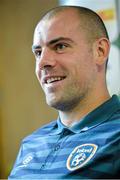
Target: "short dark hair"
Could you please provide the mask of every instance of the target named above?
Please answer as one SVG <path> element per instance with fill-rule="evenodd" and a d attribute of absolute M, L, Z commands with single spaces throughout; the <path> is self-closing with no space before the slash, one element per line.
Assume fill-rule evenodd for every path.
<path fill-rule="evenodd" d="M 101 18 L 98 14 L 90 9 L 84 7 L 76 6 L 60 6 L 56 7 L 48 11 L 42 18 L 43 19 L 50 19 L 55 16 L 62 12 L 62 11 L 66 11 L 67 9 L 71 9 L 71 8 L 75 10 L 80 17 L 80 23 L 82 23 L 82 27 L 84 28 L 84 31 L 88 30 L 90 32 L 89 35 L 90 33 L 92 38 L 93 36 L 96 40 L 96 38 L 105 37 L 108 39 L 109 39 L 108 33 L 102 19 Z"/>
<path fill-rule="evenodd" d="M 53 8 L 43 15 L 42 19 L 40 20 L 51 19 L 56 16 L 60 13 L 65 11 L 71 9 L 75 10 L 78 15 L 79 18 L 80 16 L 80 28 L 82 28 L 86 34 L 88 42 L 93 42 L 98 39 L 102 37 L 104 37 L 108 39 L 109 41 L 109 38 L 107 30 L 103 21 L 99 15 L 95 12 L 92 10 L 85 7 L 77 6 L 60 6 Z M 107 66 L 108 60 L 107 58 L 106 64 L 106 68 L 107 70 Z"/>

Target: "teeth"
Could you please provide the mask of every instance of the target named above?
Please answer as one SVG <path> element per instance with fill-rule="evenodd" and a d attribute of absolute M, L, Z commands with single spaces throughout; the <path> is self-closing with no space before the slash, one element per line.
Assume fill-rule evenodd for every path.
<path fill-rule="evenodd" d="M 51 77 L 53 78 L 49 78 L 46 82 L 47 82 L 47 84 L 51 83 L 55 81 L 59 81 L 63 79 L 62 77 Z"/>

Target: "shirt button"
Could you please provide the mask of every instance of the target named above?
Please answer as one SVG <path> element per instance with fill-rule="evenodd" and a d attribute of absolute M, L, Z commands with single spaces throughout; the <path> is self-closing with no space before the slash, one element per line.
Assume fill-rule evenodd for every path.
<path fill-rule="evenodd" d="M 68 131 L 64 131 L 63 134 L 64 135 L 68 135 Z"/>
<path fill-rule="evenodd" d="M 41 169 L 44 169 L 45 168 L 45 164 L 42 164 L 41 167 Z"/>
<path fill-rule="evenodd" d="M 65 129 L 63 132 L 63 136 L 64 134 L 65 136 L 70 134 L 70 131 Z"/>
<path fill-rule="evenodd" d="M 54 151 L 58 151 L 60 149 L 60 145 L 57 145 L 54 149 Z"/>

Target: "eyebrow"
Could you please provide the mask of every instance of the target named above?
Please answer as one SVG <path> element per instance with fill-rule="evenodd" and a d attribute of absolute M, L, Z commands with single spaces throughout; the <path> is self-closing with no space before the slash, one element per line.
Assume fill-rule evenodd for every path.
<path fill-rule="evenodd" d="M 70 38 L 64 37 L 61 37 L 54 39 L 47 43 L 49 45 L 55 44 L 56 43 L 60 41 L 64 41 L 62 40 L 73 42 Z"/>
<path fill-rule="evenodd" d="M 37 49 L 41 49 L 41 46 L 37 45 L 32 45 L 32 51 L 35 51 Z"/>
<path fill-rule="evenodd" d="M 69 38 L 65 37 L 60 37 L 49 41 L 48 43 L 47 41 L 47 46 L 52 45 L 60 41 L 64 41 L 62 40 L 68 41 L 72 43 L 73 43 L 73 40 Z M 36 49 L 41 49 L 41 46 L 39 45 L 32 45 L 32 51 L 34 51 Z"/>

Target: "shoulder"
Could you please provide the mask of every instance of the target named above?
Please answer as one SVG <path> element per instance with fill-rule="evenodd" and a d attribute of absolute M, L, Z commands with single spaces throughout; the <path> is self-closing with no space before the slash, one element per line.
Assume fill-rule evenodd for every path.
<path fill-rule="evenodd" d="M 34 132 L 23 139 L 22 143 L 25 143 L 29 141 L 29 142 L 37 139 L 44 136 L 45 135 L 49 135 L 50 133 L 55 127 L 57 123 L 57 120 L 55 120 L 51 122 L 45 125 L 44 125 L 36 130 Z"/>
<path fill-rule="evenodd" d="M 105 116 L 105 119 L 108 121 L 106 122 L 114 125 L 118 125 L 119 124 L 120 125 L 120 103 L 119 98 L 115 95 L 113 95 L 110 101 L 107 103 L 106 104 L 104 107 L 105 107 L 103 113 L 102 117 L 103 116 Z M 116 126 L 118 127 L 116 128 L 120 128 L 120 126 Z"/>
<path fill-rule="evenodd" d="M 117 110 L 112 114 L 110 118 L 110 122 L 117 125 L 118 123 L 120 125 L 120 109 Z M 120 126 L 118 126 L 119 129 L 120 127 Z"/>

